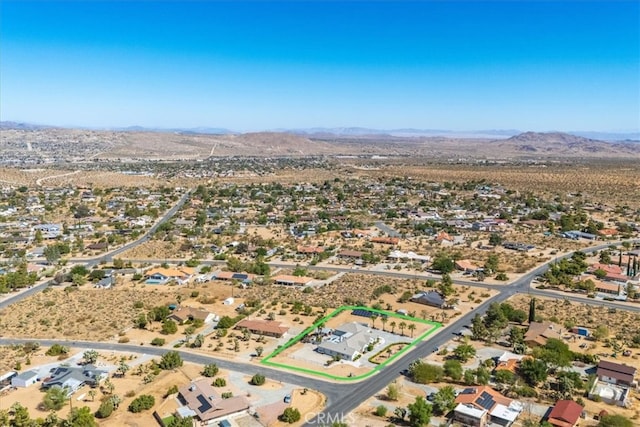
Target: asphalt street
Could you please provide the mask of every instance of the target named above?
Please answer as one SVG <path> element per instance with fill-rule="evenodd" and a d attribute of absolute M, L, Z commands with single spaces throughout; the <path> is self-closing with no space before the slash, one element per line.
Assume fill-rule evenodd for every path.
<path fill-rule="evenodd" d="M 470 312 L 449 323 L 436 335 L 419 344 L 392 364 L 380 370 L 377 374 L 357 382 L 337 383 L 246 363 L 236 362 L 184 351 L 180 351 L 183 360 L 200 364 L 217 363 L 221 368 L 245 373 L 249 375 L 259 372 L 274 380 L 286 382 L 317 390 L 327 396 L 327 405 L 323 411 L 307 421 L 306 426 L 315 426 L 329 424 L 347 418 L 347 414 L 390 383 L 415 360 L 428 356 L 451 339 L 452 335 L 471 323 L 472 318 L 477 314 L 483 315 L 491 303 L 504 301 L 516 294 L 524 293 L 555 298 L 561 298 L 576 302 L 640 312 L 640 307 L 624 305 L 616 302 L 582 298 L 569 294 L 560 295 L 551 291 L 530 288 L 530 284 L 534 277 L 543 274 L 552 262 L 572 255 L 567 254 L 550 261 L 536 268 L 509 284 L 499 285 L 486 284 L 474 281 L 454 280 L 456 284 L 467 285 L 497 290 L 498 294 L 486 300 Z M 53 340 L 37 340 L 41 345 L 48 346 L 56 343 L 100 350 L 143 353 L 159 356 L 165 353 L 167 349 L 145 346 L 83 341 L 72 342 Z M 71 260 L 84 263 L 88 267 L 92 267 L 103 261 L 108 261 L 122 253 L 150 239 L 160 225 L 169 220 L 184 204 L 190 195 L 188 191 L 146 234 L 137 240 L 104 255 L 90 260 Z M 339 272 L 353 272 L 390 277 L 411 279 L 427 277 L 415 274 L 398 272 L 394 270 L 378 271 L 347 267 L 309 266 L 305 268 L 328 270 Z M 46 282 L 16 294 L 0 303 L 0 309 L 43 290 L 50 282 Z M 0 344 L 5 345 L 33 341 L 28 339 L 0 339 Z M 582 250 L 588 253 L 609 247 L 612 242 Z M 271 267 L 291 267 L 291 263 L 269 263 Z M 224 262 L 204 261 L 205 264 L 224 264 Z M 169 260 L 151 260 L 147 259 L 143 262 L 164 262 Z"/>

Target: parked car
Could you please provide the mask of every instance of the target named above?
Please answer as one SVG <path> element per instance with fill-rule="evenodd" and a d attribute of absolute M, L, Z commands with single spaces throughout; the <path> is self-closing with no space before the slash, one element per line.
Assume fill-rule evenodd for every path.
<path fill-rule="evenodd" d="M 290 403 L 291 401 L 291 395 L 289 394 L 284 397 L 284 402 L 286 403 Z"/>

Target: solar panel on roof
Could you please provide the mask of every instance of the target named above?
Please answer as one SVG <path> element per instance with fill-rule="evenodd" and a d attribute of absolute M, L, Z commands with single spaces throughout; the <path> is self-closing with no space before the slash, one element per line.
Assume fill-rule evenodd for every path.
<path fill-rule="evenodd" d="M 360 316 L 369 318 L 371 317 L 373 313 L 370 311 L 362 309 L 356 309 L 352 311 L 352 315 Z"/>
<path fill-rule="evenodd" d="M 232 279 L 243 280 L 247 279 L 248 277 L 248 275 L 247 274 L 235 273 L 232 275 Z"/>
<path fill-rule="evenodd" d="M 482 392 L 479 399 L 476 402 L 477 404 L 485 409 L 489 410 L 495 403 L 494 399 L 493 401 L 493 396 L 486 392 Z"/>
<path fill-rule="evenodd" d="M 199 410 L 202 414 L 212 408 L 211 404 L 204 395 L 200 394 L 196 397 L 196 398 L 200 404 L 200 407 L 198 407 L 198 412 Z"/>

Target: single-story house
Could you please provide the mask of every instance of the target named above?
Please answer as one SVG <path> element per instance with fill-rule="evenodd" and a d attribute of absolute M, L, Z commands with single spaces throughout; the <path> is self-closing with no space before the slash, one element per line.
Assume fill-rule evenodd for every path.
<path fill-rule="evenodd" d="M 304 276 L 282 275 L 277 275 L 272 278 L 274 284 L 283 285 L 304 286 L 308 284 L 315 279 Z"/>
<path fill-rule="evenodd" d="M 297 253 L 300 254 L 311 255 L 320 254 L 324 252 L 324 248 L 323 247 L 311 246 L 306 246 L 300 245 L 298 246 L 297 247 Z"/>
<path fill-rule="evenodd" d="M 558 427 L 576 427 L 584 408 L 573 400 L 560 400 L 555 405 L 549 414 L 547 421 L 552 425 Z"/>
<path fill-rule="evenodd" d="M 459 260 L 455 261 L 455 268 L 461 271 L 466 272 L 474 272 L 479 270 L 480 268 L 474 264 L 469 260 Z"/>
<path fill-rule="evenodd" d="M 429 262 L 431 259 L 431 257 L 427 255 L 419 255 L 411 251 L 407 252 L 403 252 L 398 250 L 395 250 L 390 252 L 387 258 L 394 261 L 408 260 L 409 261 L 415 261 L 423 263 Z"/>
<path fill-rule="evenodd" d="M 410 301 L 425 305 L 441 308 L 445 307 L 446 301 L 443 295 L 436 291 L 431 290 L 429 291 L 423 291 L 416 294 L 411 297 Z"/>
<path fill-rule="evenodd" d="M 635 382 L 636 368 L 631 366 L 604 360 L 600 360 L 597 366 L 596 374 L 599 380 L 607 383 L 629 387 L 635 387 Z"/>
<path fill-rule="evenodd" d="M 337 356 L 344 360 L 352 361 L 364 352 L 367 346 L 375 341 L 375 340 L 368 326 L 357 322 L 350 322 L 342 325 L 335 329 L 330 336 L 323 340 L 321 344 L 317 346 L 316 351 L 333 357 Z"/>
<path fill-rule="evenodd" d="M 399 242 L 399 238 L 395 237 L 374 237 L 369 240 L 373 243 L 376 243 L 388 245 L 397 245 Z"/>
<path fill-rule="evenodd" d="M 11 378 L 11 385 L 14 387 L 18 387 L 25 388 L 30 386 L 36 383 L 38 379 L 38 372 L 33 370 L 22 372 L 15 376 Z"/>
<path fill-rule="evenodd" d="M 245 396 L 235 396 L 224 399 L 220 397 L 216 389 L 210 384 L 210 380 L 205 378 L 187 385 L 183 386 L 178 389 L 178 400 L 183 406 L 179 407 L 176 412 L 183 417 L 191 416 L 199 421 L 199 425 L 210 426 L 218 423 L 230 416 L 235 415 L 245 414 L 249 411 L 250 404 Z"/>
<path fill-rule="evenodd" d="M 246 329 L 255 334 L 275 337 L 279 338 L 289 331 L 289 327 L 283 326 L 280 322 L 268 320 L 258 320 L 244 319 L 237 323 L 234 329 Z"/>
<path fill-rule="evenodd" d="M 547 340 L 551 338 L 556 339 L 562 339 L 561 329 L 558 325 L 552 322 L 545 322 L 541 323 L 537 322 L 531 322 L 527 331 L 525 334 L 524 339 L 525 344 L 530 347 L 543 346 L 547 343 Z"/>
<path fill-rule="evenodd" d="M 202 320 L 205 323 L 210 323 L 214 321 L 217 315 L 206 310 L 187 306 L 183 306 L 178 309 L 173 311 L 167 318 L 174 320 L 179 323 L 183 323 L 190 320 L 192 321 L 196 319 Z"/>
<path fill-rule="evenodd" d="M 247 283 L 251 283 L 255 278 L 255 274 L 236 272 L 224 271 L 220 271 L 213 274 L 212 278 L 216 280 L 220 280 L 231 281 L 236 280 L 240 282 Z"/>
<path fill-rule="evenodd" d="M 93 386 L 99 384 L 101 380 L 107 377 L 108 372 L 98 369 L 92 365 L 87 365 L 80 367 L 60 366 L 52 370 L 51 375 L 43 380 L 42 385 L 43 390 L 52 387 L 69 388 L 69 395 L 73 394 L 85 384 Z"/>
<path fill-rule="evenodd" d="M 453 414 L 453 419 L 467 425 L 479 427 L 485 427 L 489 422 L 507 427 L 511 426 L 524 408 L 520 402 L 507 398 L 495 390 L 488 386 L 481 386 L 465 389 L 455 398 L 456 407 Z"/>
<path fill-rule="evenodd" d="M 166 268 L 159 268 L 151 269 L 144 274 L 148 282 L 149 280 L 160 283 L 165 283 L 172 279 L 176 280 L 180 284 L 186 283 L 190 280 L 194 273 L 193 269 L 188 267 Z"/>
<path fill-rule="evenodd" d="M 352 250 L 342 250 L 336 255 L 340 258 L 354 259 L 358 259 L 361 258 L 364 253 L 360 251 Z"/>

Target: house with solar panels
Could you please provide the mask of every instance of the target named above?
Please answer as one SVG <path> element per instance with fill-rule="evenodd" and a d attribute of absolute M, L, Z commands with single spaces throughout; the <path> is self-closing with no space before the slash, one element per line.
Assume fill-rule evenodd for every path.
<path fill-rule="evenodd" d="M 357 322 L 350 322 L 342 325 L 332 331 L 331 335 L 325 338 L 319 346 L 315 349 L 319 353 L 328 355 L 332 357 L 338 357 L 342 360 L 353 361 L 365 351 L 366 347 L 375 342 L 375 338 L 368 326 Z"/>
<path fill-rule="evenodd" d="M 219 271 L 213 274 L 212 278 L 216 280 L 235 281 L 246 284 L 251 284 L 255 278 L 254 274 L 235 272 L 223 271 Z"/>
<path fill-rule="evenodd" d="M 456 406 L 453 412 L 453 420 L 468 426 L 483 427 L 492 424 L 508 427 L 512 425 L 524 408 L 520 402 L 510 399 L 504 396 L 497 391 L 487 386 L 481 386 L 479 387 L 467 388 L 458 395 L 455 400 Z"/>

